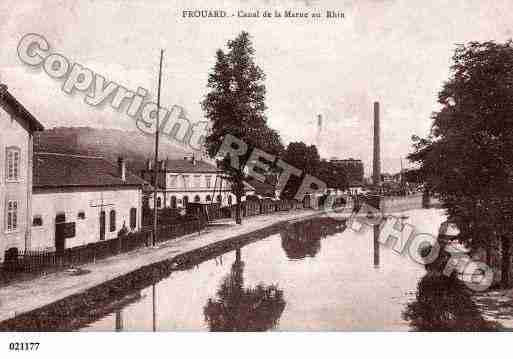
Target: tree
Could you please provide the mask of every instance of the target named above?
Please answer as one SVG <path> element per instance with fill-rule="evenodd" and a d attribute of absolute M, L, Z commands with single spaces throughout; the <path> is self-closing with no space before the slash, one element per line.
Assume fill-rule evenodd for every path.
<path fill-rule="evenodd" d="M 457 47 L 453 58 L 452 74 L 437 97 L 442 109 L 433 114 L 433 123 L 429 136 L 425 138 L 413 137 L 415 150 L 408 158 L 421 164 L 417 174 L 425 183 L 427 189 L 438 194 L 447 210 L 449 220 L 455 222 L 462 233 L 462 239 L 473 248 L 485 248 L 489 251 L 496 237 L 501 244 L 502 262 L 502 285 L 509 285 L 510 278 L 513 207 L 513 108 L 513 43 L 509 41 L 503 44 L 492 42 L 473 42 Z"/>
<path fill-rule="evenodd" d="M 315 176 L 318 171 L 320 163 L 320 156 L 315 145 L 308 146 L 303 142 L 290 142 L 288 145 L 282 156 L 283 160 L 290 165 L 291 165 L 302 171 L 302 177 L 291 176 L 284 189 L 283 190 L 282 195 L 284 198 L 291 199 L 295 196 L 301 184 L 303 177 L 308 174 Z"/>
<path fill-rule="evenodd" d="M 348 188 L 348 182 L 346 173 L 336 165 L 333 163 L 322 158 L 318 166 L 317 174 L 316 174 L 319 179 L 325 182 L 328 188 L 332 188 L 336 189 L 345 190 Z"/>
<path fill-rule="evenodd" d="M 236 222 L 241 224 L 240 209 L 241 198 L 244 194 L 245 164 L 252 150 L 257 148 L 271 154 L 279 154 L 283 149 L 280 136 L 277 132 L 267 126 L 265 99 L 264 72 L 254 63 L 254 56 L 255 52 L 247 32 L 242 32 L 236 39 L 228 42 L 228 53 L 220 49 L 216 52 L 216 63 L 209 76 L 207 85 L 209 92 L 201 104 L 206 117 L 211 121 L 211 130 L 206 139 L 206 145 L 207 151 L 211 157 L 215 157 L 226 135 L 230 134 L 241 140 L 248 145 L 247 155 L 241 159 L 239 168 L 233 168 L 228 158 L 218 159 L 218 165 L 225 174 L 227 180 L 231 183 L 232 191 L 237 198 L 236 209 Z"/>

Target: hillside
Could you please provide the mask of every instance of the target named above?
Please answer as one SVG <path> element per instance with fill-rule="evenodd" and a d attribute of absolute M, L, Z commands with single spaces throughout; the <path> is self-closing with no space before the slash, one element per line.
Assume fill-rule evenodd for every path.
<path fill-rule="evenodd" d="M 114 163 L 116 162 L 118 157 L 120 156 L 126 159 L 128 168 L 133 172 L 137 173 L 145 167 L 147 159 L 154 157 L 154 137 L 145 135 L 139 132 L 133 131 L 127 131 L 112 129 L 102 129 L 87 127 L 57 127 L 37 133 L 34 143 L 35 151 L 90 155 L 99 155 Z M 192 149 L 188 151 L 165 137 L 161 137 L 159 144 L 159 157 L 173 159 L 182 158 L 193 153 Z"/>

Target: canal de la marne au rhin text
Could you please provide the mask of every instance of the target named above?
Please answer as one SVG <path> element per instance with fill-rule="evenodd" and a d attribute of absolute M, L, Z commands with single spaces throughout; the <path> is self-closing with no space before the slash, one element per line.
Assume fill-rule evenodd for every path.
<path fill-rule="evenodd" d="M 265 17 L 269 18 L 273 17 L 278 18 L 282 17 L 285 18 L 322 18 L 322 12 L 305 12 L 289 10 L 281 11 L 276 10 L 272 11 L 268 10 L 251 10 L 253 11 L 238 10 L 236 14 L 235 13 L 231 14 L 232 17 L 236 16 L 240 18 L 256 18 Z M 222 18 L 229 17 L 231 16 L 226 11 L 220 10 L 201 10 L 196 9 L 192 10 L 186 10 L 182 11 L 182 18 Z M 324 17 L 333 19 L 338 18 L 345 18 L 344 12 L 340 11 L 327 10 Z"/>

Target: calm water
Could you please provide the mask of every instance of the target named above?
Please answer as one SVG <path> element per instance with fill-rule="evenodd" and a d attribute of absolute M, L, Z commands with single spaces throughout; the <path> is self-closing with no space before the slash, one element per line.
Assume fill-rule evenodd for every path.
<path fill-rule="evenodd" d="M 424 267 L 412 262 L 407 256 L 400 256 L 388 248 L 381 247 L 378 266 L 374 266 L 373 232 L 358 233 L 318 221 L 309 221 L 301 223 L 292 224 L 282 231 L 204 262 L 189 270 L 175 271 L 166 279 L 126 297 L 113 312 L 82 329 L 88 331 L 110 331 L 115 330 L 134 331 L 221 330 L 410 330 L 409 323 L 401 318 L 408 303 L 415 299 L 417 283 L 425 273 Z"/>

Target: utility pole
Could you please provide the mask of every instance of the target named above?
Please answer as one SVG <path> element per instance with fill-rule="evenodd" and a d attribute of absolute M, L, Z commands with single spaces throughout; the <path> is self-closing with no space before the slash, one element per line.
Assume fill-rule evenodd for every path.
<path fill-rule="evenodd" d="M 158 163 L 159 132 L 160 122 L 159 124 L 160 105 L 161 83 L 162 70 L 163 54 L 163 49 L 161 49 L 160 56 L 160 61 L 158 81 L 158 86 L 157 109 L 156 120 L 155 143 L 154 170 L 154 179 L 153 183 L 154 189 L 154 210 L 153 233 L 153 246 L 155 246 L 157 242 L 158 230 L 158 219 L 157 196 L 158 192 L 157 189 Z"/>
<path fill-rule="evenodd" d="M 374 102 L 374 117 L 373 140 L 373 173 L 372 175 L 373 179 L 373 183 L 378 189 L 381 184 L 381 171 L 380 148 L 380 106 L 379 102 Z"/>

